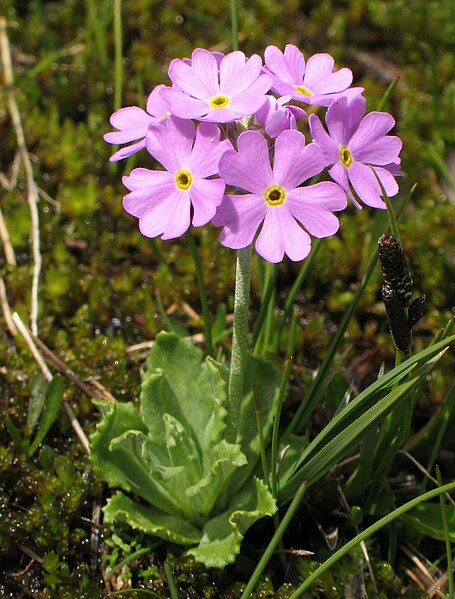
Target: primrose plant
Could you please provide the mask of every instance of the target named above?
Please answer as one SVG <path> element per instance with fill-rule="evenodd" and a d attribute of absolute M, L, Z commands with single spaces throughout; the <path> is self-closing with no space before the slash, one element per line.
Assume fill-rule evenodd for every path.
<path fill-rule="evenodd" d="M 311 251 L 311 237 L 324 238 L 335 234 L 340 226 L 336 213 L 346 208 L 349 198 L 356 207 L 386 208 L 382 194 L 393 197 L 398 191 L 401 139 L 389 134 L 395 123 L 389 113 L 367 112 L 362 88 L 351 87 L 353 76 L 348 68 L 334 70 L 334 60 L 329 54 L 316 54 L 306 61 L 299 48 L 288 44 L 283 52 L 273 45 L 265 49 L 265 65 L 258 54 L 248 58 L 239 50 L 225 55 L 197 48 L 189 59 L 173 59 L 168 69 L 172 86 L 158 85 L 149 96 L 145 110 L 133 105 L 114 112 L 110 122 L 116 130 L 105 135 L 106 142 L 124 146 L 113 154 L 111 161 L 122 160 L 143 149 L 160 165 L 156 170 L 137 167 L 122 180 L 128 191 L 123 200 L 125 211 L 138 218 L 141 234 L 166 240 L 190 234 L 190 227 L 220 226 L 220 244 L 238 251 L 232 353 L 226 364 L 211 358 L 210 321 L 205 322 L 207 357 L 189 342 L 171 333 L 159 333 L 145 365 L 139 407 L 129 403 L 100 403 L 102 419 L 91 439 L 93 463 L 99 475 L 117 490 L 104 509 L 107 522 L 123 520 L 136 529 L 188 547 L 188 553 L 207 566 L 223 567 L 234 561 L 246 530 L 258 519 L 275 514 L 278 503 L 288 502 L 296 488 L 300 458 L 282 485 L 271 484 L 260 468 L 261 447 L 267 446 L 280 400 L 280 373 L 267 361 L 248 352 L 248 317 L 252 248 L 269 263 L 281 263 L 285 255 L 292 261 L 303 261 Z M 205 290 L 200 284 L 201 301 L 206 303 Z"/>

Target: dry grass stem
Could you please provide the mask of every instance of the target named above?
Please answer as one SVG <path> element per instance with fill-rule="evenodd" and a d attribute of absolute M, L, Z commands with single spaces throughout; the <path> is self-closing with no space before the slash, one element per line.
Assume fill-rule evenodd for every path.
<path fill-rule="evenodd" d="M 90 397 L 97 399 L 112 401 L 116 401 L 112 394 L 103 386 L 98 381 L 92 380 L 91 382 L 93 386 L 88 385 L 82 380 L 66 365 L 64 361 L 59 358 L 40 338 L 33 336 L 33 341 L 41 351 L 52 363 L 59 372 L 71 381 Z"/>
<path fill-rule="evenodd" d="M 412 455 L 405 450 L 401 450 L 400 453 L 406 457 L 417 467 L 419 471 L 423 473 L 435 486 L 439 486 L 437 479 L 430 474 L 421 463 L 416 460 Z M 450 502 L 453 507 L 455 507 L 455 502 L 449 494 L 445 492 L 444 497 Z"/>
<path fill-rule="evenodd" d="M 155 341 L 153 339 L 148 341 L 142 342 L 128 347 L 125 349 L 126 353 L 133 353 L 137 351 L 141 351 L 149 349 L 152 347 Z M 185 339 L 189 340 L 195 345 L 203 343 L 205 339 L 204 333 L 199 333 L 185 337 Z M 146 353 L 145 357 L 148 355 Z"/>
<path fill-rule="evenodd" d="M 430 597 L 437 595 L 443 597 L 447 597 L 446 593 L 448 585 L 448 574 L 449 573 L 445 572 L 429 587 L 426 590 Z M 455 569 L 455 560 L 452 560 L 452 569 Z"/>
<path fill-rule="evenodd" d="M 48 383 L 52 380 L 53 376 L 43 359 L 29 331 L 17 313 L 15 311 L 12 316 L 12 320 L 23 337 Z M 63 405 L 73 428 L 82 444 L 87 454 L 90 454 L 90 447 L 89 442 L 72 409 L 68 402 L 64 401 Z"/>
<path fill-rule="evenodd" d="M 31 215 L 32 230 L 33 274 L 31 296 L 31 306 L 30 317 L 31 329 L 34 335 L 38 334 L 37 322 L 38 318 L 38 296 L 39 280 L 42 261 L 40 247 L 38 203 L 38 190 L 34 179 L 32 166 L 26 143 L 20 115 L 14 93 L 14 82 L 10 48 L 5 17 L 0 17 L 0 50 L 9 111 L 16 135 L 19 152 L 25 170 L 27 191 L 27 198 Z"/>
<path fill-rule="evenodd" d="M 434 576 L 429 569 L 433 565 L 422 555 L 418 555 L 415 550 L 402 545 L 401 549 L 416 566 L 413 570 L 406 568 L 405 571 L 408 576 L 421 590 L 426 592 L 429 597 L 444 596 L 439 587 L 439 583 L 434 580 Z"/>
<path fill-rule="evenodd" d="M 12 319 L 18 330 L 21 334 L 30 350 L 34 358 L 41 370 L 46 380 L 49 382 L 52 380 L 53 376 L 36 346 L 29 331 L 25 325 L 17 312 L 12 313 Z"/>
<path fill-rule="evenodd" d="M 11 266 L 16 266 L 16 259 L 14 250 L 12 245 L 10 239 L 7 227 L 1 209 L 0 210 L 0 238 L 3 244 L 6 259 L 7 263 Z"/>
<path fill-rule="evenodd" d="M 17 329 L 12 317 L 11 309 L 10 308 L 7 297 L 6 288 L 4 282 L 3 277 L 0 276 L 0 305 L 1 305 L 6 324 L 9 330 L 13 337 L 17 335 Z"/>
<path fill-rule="evenodd" d="M 94 388 L 92 391 L 93 395 L 91 396 L 105 401 L 114 402 L 114 404 L 117 400 L 108 389 L 105 388 L 99 381 L 92 377 L 90 377 L 90 383 Z"/>
<path fill-rule="evenodd" d="M 89 456 L 90 452 L 90 445 L 88 440 L 72 409 L 70 405 L 67 401 L 63 401 L 63 406 L 66 412 L 74 431 L 83 445 L 85 451 Z"/>

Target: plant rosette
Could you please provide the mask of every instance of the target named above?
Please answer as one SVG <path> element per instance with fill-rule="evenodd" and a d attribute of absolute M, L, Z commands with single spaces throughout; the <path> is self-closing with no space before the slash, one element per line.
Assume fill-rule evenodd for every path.
<path fill-rule="evenodd" d="M 107 143 L 127 145 L 110 158 L 116 162 L 144 149 L 157 164 L 157 169 L 138 167 L 122 178 L 128 191 L 123 200 L 124 209 L 139 220 L 139 228 L 143 236 L 168 240 L 191 234 L 190 227 L 220 226 L 220 244 L 237 251 L 237 260 L 232 345 L 229 366 L 217 362 L 174 334 L 161 333 L 152 347 L 143 378 L 139 409 L 132 403 L 101 403 L 102 420 L 92 438 L 92 458 L 96 471 L 112 487 L 119 489 L 104 508 L 106 522 L 125 521 L 135 528 L 187 547 L 190 555 L 207 566 L 223 567 L 234 561 L 246 530 L 258 519 L 276 513 L 276 497 L 289 502 L 307 471 L 298 456 L 306 439 L 296 442 L 294 467 L 286 473 L 281 470 L 278 486 L 274 470 L 270 482 L 259 466 L 261 454 L 264 468 L 267 460 L 264 455 L 279 402 L 280 373 L 267 361 L 250 355 L 248 336 L 252 247 L 266 261 L 279 264 L 286 256 L 297 263 L 310 255 L 313 237 L 327 238 L 339 231 L 338 213 L 347 207 L 348 197 L 359 210 L 362 204 L 385 209 L 381 194 L 397 195 L 401 141 L 390 133 L 395 121 L 386 112 L 367 113 L 362 88 L 351 87 L 353 76 L 349 69 L 334 70 L 334 60 L 329 54 L 316 54 L 306 61 L 302 52 L 289 43 L 283 52 L 273 45 L 265 49 L 265 65 L 259 55 L 247 57 L 240 50 L 225 54 L 197 48 L 190 58 L 172 60 L 168 72 L 172 87 L 157 85 L 148 98 L 146 112 L 137 106 L 120 109 L 111 116 L 111 123 L 117 130 L 104 134 Z M 191 241 L 203 313 L 207 355 L 212 351 L 210 315 L 200 260 Z M 313 113 L 310 117 L 297 103 L 325 108 L 325 126 Z M 335 454 L 328 452 L 327 463 L 313 464 L 310 480 L 317 480 Z M 357 435 L 355 430 L 342 446 L 344 451 Z M 305 456 L 309 456 L 315 445 L 308 445 Z M 256 420 L 255 401 L 262 423 Z"/>
<path fill-rule="evenodd" d="M 188 553 L 207 567 L 221 568 L 234 561 L 240 550 L 240 544 L 247 529 L 259 519 L 274 514 L 277 508 L 274 499 L 265 483 L 255 475 L 258 467 L 259 448 L 253 390 L 260 404 L 264 436 L 269 433 L 273 419 L 274 401 L 280 382 L 279 372 L 266 360 L 249 357 L 237 441 L 231 444 L 225 440 L 225 430 L 230 417 L 227 398 L 228 369 L 203 353 L 189 342 L 172 333 L 158 334 L 146 364 L 138 409 L 131 403 L 97 402 L 103 417 L 91 439 L 92 459 L 96 471 L 111 487 L 119 489 L 108 501 L 104 509 L 105 521 L 111 523 L 124 521 L 134 528 L 172 542 L 189 547 Z"/>

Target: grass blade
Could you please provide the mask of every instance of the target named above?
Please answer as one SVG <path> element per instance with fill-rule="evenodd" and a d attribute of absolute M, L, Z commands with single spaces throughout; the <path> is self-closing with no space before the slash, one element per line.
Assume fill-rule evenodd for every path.
<path fill-rule="evenodd" d="M 443 486 L 428 492 L 413 499 L 391 512 L 363 531 L 339 549 L 314 571 L 295 592 L 291 595 L 289 599 L 299 599 L 308 588 L 325 572 L 340 559 L 345 555 L 351 551 L 354 547 L 397 519 L 410 510 L 418 506 L 420 503 L 425 502 L 444 493 L 453 491 L 455 488 L 455 482 L 451 482 Z"/>

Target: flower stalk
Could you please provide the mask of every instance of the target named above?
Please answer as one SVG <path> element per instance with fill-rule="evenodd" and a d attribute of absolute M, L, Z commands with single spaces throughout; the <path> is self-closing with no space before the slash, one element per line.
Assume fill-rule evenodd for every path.
<path fill-rule="evenodd" d="M 247 341 L 251 276 L 252 248 L 250 244 L 245 249 L 240 249 L 237 254 L 233 332 L 230 373 L 229 380 L 229 419 L 226 436 L 228 442 L 236 442 L 237 433 L 239 425 L 240 410 L 243 393 L 247 351 Z"/>

